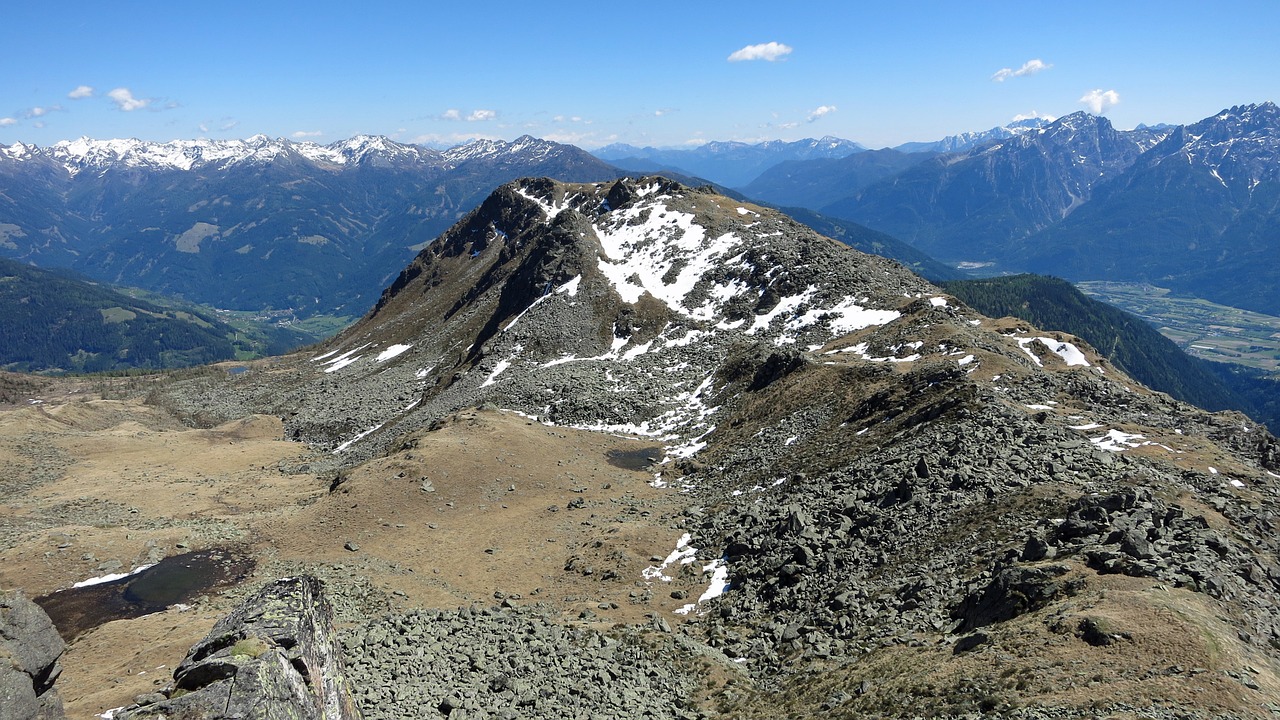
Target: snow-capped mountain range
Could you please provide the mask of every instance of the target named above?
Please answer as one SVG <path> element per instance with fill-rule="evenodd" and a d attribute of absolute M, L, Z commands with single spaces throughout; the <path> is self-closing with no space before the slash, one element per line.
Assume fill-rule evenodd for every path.
<path fill-rule="evenodd" d="M 447 171 L 467 162 L 501 158 L 510 163 L 545 161 L 568 146 L 525 135 L 511 142 L 483 139 L 456 146 L 442 152 L 418 145 L 401 143 L 382 136 L 361 135 L 326 145 L 257 135 L 246 139 L 222 140 L 199 139 L 151 142 L 134 139 L 97 140 L 88 138 L 58 142 L 46 148 L 20 143 L 0 147 L 0 157 L 18 161 L 46 158 L 60 164 L 72 176 L 88 171 L 103 171 L 118 167 L 187 171 L 212 168 L 225 169 L 244 164 L 263 164 L 298 156 L 322 167 L 355 166 L 368 163 L 415 165 Z"/>
<path fill-rule="evenodd" d="M 1271 102 L 1233 107 L 1193 124 L 1174 128 L 1135 159 L 1123 173 L 1097 186 L 1090 201 L 1025 242 L 1008 244 L 1010 261 L 1039 272 L 1051 272 L 1073 279 L 1101 279 L 1149 282 L 1197 297 L 1270 314 L 1280 314 L 1280 251 L 1275 240 L 1280 221 L 1280 108 Z"/>
<path fill-rule="evenodd" d="M 524 176 L 549 176 L 573 181 L 617 178 L 621 172 L 575 147 L 524 136 L 513 141 L 479 140 L 441 152 L 376 136 L 360 136 L 327 145 L 256 136 L 241 141 L 188 140 L 159 143 L 134 140 L 74 140 L 44 148 L 23 144 L 0 147 L 0 253 L 41 266 L 68 266 L 101 281 L 141 287 L 228 309 L 292 308 L 301 316 L 319 314 L 358 315 L 369 307 L 379 290 L 412 256 L 500 184 Z"/>
<path fill-rule="evenodd" d="M 1005 139 L 1032 132 L 1042 131 L 1052 123 L 1056 118 L 1044 116 L 1017 120 L 1005 125 L 982 131 L 971 131 L 945 137 L 935 141 L 913 142 L 904 143 L 893 148 L 898 151 L 911 153 L 922 152 L 935 152 L 942 153 L 957 152 L 998 140 Z"/>
<path fill-rule="evenodd" d="M 615 178 L 627 173 L 576 147 L 525 136 L 512 141 L 481 140 L 440 151 L 365 135 L 326 145 L 257 136 L 233 141 L 75 140 L 44 148 L 20 143 L 0 148 L 0 253 L 39 265 L 72 267 L 106 282 L 125 283 L 229 308 L 305 308 L 308 313 L 358 314 L 402 263 L 502 183 L 529 175 L 585 182 Z M 1049 122 L 1041 117 L 1004 127 L 1010 136 L 941 155 L 867 150 L 837 138 L 757 144 L 711 143 L 680 157 L 703 159 L 707 176 L 724 169 L 760 180 L 749 185 L 750 196 L 870 226 L 947 262 L 983 265 L 1011 272 L 1034 270 L 1083 279 L 1145 280 L 1264 312 L 1280 312 L 1280 301 L 1254 277 L 1275 266 L 1266 236 L 1280 212 L 1272 200 L 1280 173 L 1280 119 L 1274 103 L 1233 107 L 1193 125 L 1116 130 L 1105 118 L 1078 112 Z M 951 143 L 979 139 L 990 132 L 956 136 Z M 615 146 L 606 156 L 635 149 Z"/>

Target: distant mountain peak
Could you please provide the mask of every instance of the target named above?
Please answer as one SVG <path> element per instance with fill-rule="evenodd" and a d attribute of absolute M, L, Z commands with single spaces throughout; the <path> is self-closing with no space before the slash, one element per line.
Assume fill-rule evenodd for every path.
<path fill-rule="evenodd" d="M 972 131 L 949 136 L 936 141 L 904 143 L 893 149 L 903 152 L 936 152 L 940 153 L 959 152 L 984 144 L 1019 136 L 1028 133 L 1041 132 L 1056 119 L 1049 117 L 1034 117 L 1015 120 L 1005 125 L 982 131 Z"/>
<path fill-rule="evenodd" d="M 519 157 L 523 163 L 548 158 L 559 152 L 583 152 L 574 147 L 535 137 L 525 134 L 509 142 L 498 139 L 481 139 L 447 149 L 441 155 L 446 162 L 454 164 L 487 159 Z"/>

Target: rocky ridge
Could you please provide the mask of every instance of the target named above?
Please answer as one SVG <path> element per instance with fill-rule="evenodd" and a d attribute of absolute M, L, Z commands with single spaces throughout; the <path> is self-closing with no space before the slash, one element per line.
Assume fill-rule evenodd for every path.
<path fill-rule="evenodd" d="M 1208 414 L 1140 387 L 1077 339 L 1013 321 L 986 319 L 890 262 L 849 251 L 761 208 L 655 179 L 582 185 L 527 180 L 505 186 L 417 257 L 364 320 L 322 349 L 224 381 L 193 381 L 168 389 L 165 402 L 219 419 L 255 408 L 279 413 L 292 436 L 330 448 L 335 467 L 360 463 L 426 439 L 457 409 L 488 403 L 546 423 L 642 435 L 665 445 L 651 481 L 685 499 L 684 510 L 663 520 L 685 535 L 674 548 L 654 548 L 652 566 L 638 577 L 603 573 L 600 582 L 635 583 L 640 605 L 675 581 L 707 588 L 673 614 L 653 613 L 651 633 L 664 624 L 694 643 L 712 666 L 740 669 L 701 700 L 698 711 L 745 717 L 993 713 L 1013 717 L 1085 717 L 1112 711 L 1155 717 L 1243 717 L 1270 713 L 1280 688 L 1280 576 L 1274 532 L 1278 473 L 1275 438 L 1240 414 Z M 439 692 L 464 680 L 403 665 L 397 633 L 414 638 L 479 617 L 484 627 L 565 619 L 514 620 L 505 611 L 398 615 L 349 635 L 354 681 L 373 705 L 406 712 L 502 713 L 490 700 L 509 689 L 512 703 L 539 701 L 510 687 L 461 690 L 444 710 Z M 453 634 L 434 657 L 477 656 L 488 674 L 498 659 L 479 652 L 497 633 Z M 560 628 L 546 630 L 558 648 L 545 662 L 563 663 L 576 652 Z M 649 687 L 670 702 L 659 716 L 687 706 L 678 684 Z M 560 684 L 540 699 L 557 708 Z"/>
<path fill-rule="evenodd" d="M 713 427 L 718 399 L 711 394 L 715 372 L 736 354 L 818 350 L 830 337 L 893 320 L 903 305 L 934 288 L 891 261 L 855 252 L 776 213 L 657 178 L 579 185 L 529 180 L 504 186 L 426 250 L 391 285 L 368 317 L 309 358 L 302 373 L 274 378 L 270 387 L 246 381 L 244 406 L 269 401 L 283 414 L 292 437 L 325 445 L 344 457 L 364 458 L 386 447 L 399 435 L 460 409 L 487 401 L 558 424 L 639 434 L 682 446 L 689 455 Z M 217 409 L 224 396 L 195 401 Z M 243 404 L 223 411 L 234 416 Z"/>
<path fill-rule="evenodd" d="M 174 671 L 172 684 L 159 692 L 140 697 L 136 705 L 122 709 L 112 716 L 124 720 L 148 718 L 313 718 L 317 720 L 358 720 L 361 716 L 352 699 L 340 645 L 337 640 L 332 612 L 318 580 L 309 576 L 282 579 L 263 588 L 217 624 L 206 638 L 192 648 L 183 662 Z"/>

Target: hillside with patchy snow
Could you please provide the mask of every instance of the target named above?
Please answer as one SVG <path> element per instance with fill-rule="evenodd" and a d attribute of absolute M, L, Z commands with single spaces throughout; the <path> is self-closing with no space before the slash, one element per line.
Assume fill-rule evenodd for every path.
<path fill-rule="evenodd" d="M 599 532 L 599 539 L 566 549 L 562 572 L 601 589 L 630 588 L 629 602 L 663 633 L 675 624 L 710 667 L 730 668 L 742 684 L 715 691 L 717 713 L 727 717 L 775 717 L 780 696 L 815 718 L 836 707 L 854 716 L 976 712 L 972 687 L 982 687 L 988 711 L 1043 705 L 1051 710 L 1018 717 L 1091 717 L 1101 710 L 1167 717 L 1167 706 L 1249 714 L 1259 704 L 1232 692 L 1238 681 L 1279 688 L 1273 639 L 1280 620 L 1274 532 L 1280 447 L 1266 429 L 1234 413 L 1208 414 L 1140 386 L 1079 340 L 1010 318 L 988 319 L 888 260 L 858 253 L 764 208 L 656 178 L 583 184 L 524 179 L 499 188 L 402 271 L 365 318 L 323 347 L 225 379 L 198 378 L 165 388 L 166 401 L 216 423 L 249 411 L 277 413 L 288 436 L 321 448 L 336 478 L 324 506 L 336 512 L 376 512 L 386 526 L 397 502 L 433 503 L 433 470 L 410 474 L 424 459 L 473 452 L 527 468 L 583 459 L 531 451 L 500 455 L 504 437 L 482 433 L 485 413 L 551 438 L 575 428 L 638 439 L 649 487 L 679 508 L 659 516 L 619 498 L 591 505 L 579 475 L 562 475 L 575 494 L 536 513 L 542 520 L 567 509 L 571 525 Z M 426 671 L 389 667 L 377 633 L 354 649 L 361 672 L 392 672 L 426 698 Z M 487 471 L 450 481 L 487 490 L 477 507 L 504 514 L 517 486 Z M 411 631 L 423 620 L 396 620 Z"/>

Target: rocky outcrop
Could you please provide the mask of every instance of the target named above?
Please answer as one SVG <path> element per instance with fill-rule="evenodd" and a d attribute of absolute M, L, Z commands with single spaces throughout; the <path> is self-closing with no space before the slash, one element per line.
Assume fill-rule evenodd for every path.
<path fill-rule="evenodd" d="M 265 587 L 228 616 L 219 621 L 205 639 L 195 645 L 175 671 L 170 687 L 115 715 L 120 720 L 156 719 L 181 717 L 185 719 L 254 718 L 262 720 L 357 720 L 361 717 L 350 695 L 340 645 L 336 639 L 332 611 L 316 577 L 283 578 Z"/>
<path fill-rule="evenodd" d="M 57 720 L 65 717 L 61 697 L 53 684 L 62 671 L 58 661 L 66 647 L 49 618 L 41 608 L 18 591 L 0 595 L 0 720 Z"/>

